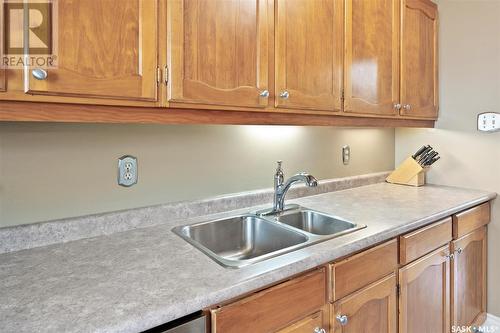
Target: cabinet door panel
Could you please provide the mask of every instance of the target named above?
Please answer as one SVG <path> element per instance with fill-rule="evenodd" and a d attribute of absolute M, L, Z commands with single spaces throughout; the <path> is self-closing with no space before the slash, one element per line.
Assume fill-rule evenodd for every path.
<path fill-rule="evenodd" d="M 342 57 L 343 4 L 341 0 L 277 0 L 277 10 L 275 27 L 276 41 L 276 78 L 275 85 L 277 107 L 337 111 L 341 111 Z M 287 98 L 279 97 L 283 92 L 288 92 Z"/>
<path fill-rule="evenodd" d="M 169 24 L 169 64 L 170 74 L 169 101 L 173 102 L 258 107 L 266 107 L 269 98 L 260 96 L 261 91 L 268 89 L 268 17 L 267 1 L 263 0 L 173 0 L 168 2 Z"/>
<path fill-rule="evenodd" d="M 400 114 L 417 117 L 436 118 L 438 109 L 438 90 L 437 23 L 438 17 L 437 6 L 429 0 L 404 0 L 403 5 L 402 35 L 401 58 L 401 102 L 403 106 Z"/>
<path fill-rule="evenodd" d="M 400 317 L 399 319 L 400 333 L 426 332 L 440 333 L 448 333 L 450 329 L 450 264 L 447 256 L 449 253 L 449 246 L 447 245 L 431 253 L 400 269 L 399 273 L 399 277 L 401 293 L 399 300 Z"/>
<path fill-rule="evenodd" d="M 27 92 L 31 94 L 42 94 L 91 98 L 125 99 L 151 101 L 156 100 L 157 80 L 156 81 L 157 53 L 157 0 L 104 0 L 102 1 L 57 1 L 58 31 L 57 68 L 48 70 L 48 78 L 42 81 L 36 80 L 31 74 L 31 68 L 26 75 L 28 79 Z"/>
<path fill-rule="evenodd" d="M 6 91 L 6 71 L 4 69 L 0 69 L 0 92 L 2 92 Z"/>
<path fill-rule="evenodd" d="M 345 68 L 344 79 L 345 91 L 344 112 L 381 115 L 396 115 L 398 110 L 393 106 L 399 102 L 399 50 L 400 0 L 346 0 Z"/>
<path fill-rule="evenodd" d="M 325 305 L 325 310 L 318 311 L 308 316 L 289 326 L 278 331 L 277 333 L 310 333 L 319 332 L 323 328 L 327 332 L 329 332 L 328 327 L 328 319 L 329 321 L 327 310 Z"/>
<path fill-rule="evenodd" d="M 332 313 L 332 322 L 334 322 L 334 333 L 355 333 L 366 332 L 389 333 L 396 333 L 397 328 L 396 321 L 396 277 L 394 273 L 389 276 L 339 301 L 334 304 L 334 310 Z M 344 315 L 348 318 L 346 325 L 341 325 L 336 318 Z"/>
<path fill-rule="evenodd" d="M 452 324 L 459 326 L 469 326 L 482 324 L 486 316 L 486 283 L 487 237 L 486 226 L 481 228 L 453 242 L 453 248 L 455 256 L 452 262 L 452 272 L 453 276 L 452 293 Z"/>

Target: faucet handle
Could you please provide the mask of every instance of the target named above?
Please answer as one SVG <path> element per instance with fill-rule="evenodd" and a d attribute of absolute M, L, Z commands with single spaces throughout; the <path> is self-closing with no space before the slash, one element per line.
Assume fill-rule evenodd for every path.
<path fill-rule="evenodd" d="M 282 170 L 282 160 L 277 160 L 277 171 Z"/>

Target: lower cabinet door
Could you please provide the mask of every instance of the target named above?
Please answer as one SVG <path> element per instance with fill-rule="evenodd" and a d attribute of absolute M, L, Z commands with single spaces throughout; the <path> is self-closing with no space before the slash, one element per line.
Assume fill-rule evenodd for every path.
<path fill-rule="evenodd" d="M 486 318 L 486 276 L 487 270 L 486 266 L 487 254 L 487 231 L 486 227 L 482 227 L 452 242 L 452 248 L 454 252 L 454 258 L 452 261 L 452 314 L 452 325 L 457 326 L 468 326 L 481 325 Z"/>
<path fill-rule="evenodd" d="M 405 266 L 399 270 L 400 293 L 399 302 L 399 333 L 448 333 L 450 329 L 450 256 L 449 246 L 446 245 L 427 255 Z"/>
<path fill-rule="evenodd" d="M 396 277 L 394 273 L 334 303 L 333 308 L 331 321 L 334 327 L 333 333 L 396 333 L 397 329 L 396 318 L 397 318 L 396 285 Z"/>
<path fill-rule="evenodd" d="M 316 312 L 278 331 L 277 333 L 329 333 L 329 325 L 328 323 L 329 319 L 327 307 L 325 305 L 325 309 Z"/>

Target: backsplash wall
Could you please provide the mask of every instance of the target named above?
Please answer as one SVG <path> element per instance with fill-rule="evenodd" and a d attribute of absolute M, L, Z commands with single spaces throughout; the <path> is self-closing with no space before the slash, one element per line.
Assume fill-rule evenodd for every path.
<path fill-rule="evenodd" d="M 15 225 L 185 200 L 191 200 L 229 193 L 272 187 L 276 159 L 283 159 L 286 177 L 300 171 L 308 171 L 319 179 L 333 178 L 389 170 L 394 166 L 394 129 L 348 129 L 325 127 L 195 125 L 130 125 L 19 123 L 0 123 L 0 227 Z M 126 153 L 138 157 L 139 171 L 139 183 L 129 189 L 117 185 L 117 159 Z M 346 144 L 351 146 L 352 158 L 349 166 L 342 165 L 341 147 Z"/>

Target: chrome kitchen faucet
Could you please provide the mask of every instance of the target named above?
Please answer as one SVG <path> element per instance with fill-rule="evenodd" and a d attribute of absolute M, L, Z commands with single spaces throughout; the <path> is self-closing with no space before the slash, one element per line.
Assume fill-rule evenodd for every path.
<path fill-rule="evenodd" d="M 277 167 L 276 172 L 274 176 L 274 197 L 272 213 L 281 213 L 284 209 L 284 202 L 286 194 L 289 189 L 294 183 L 299 182 L 303 182 L 309 187 L 316 187 L 318 183 L 315 177 L 305 172 L 300 173 L 293 176 L 286 181 L 284 179 L 284 174 L 282 168 L 282 161 L 277 161 Z"/>

